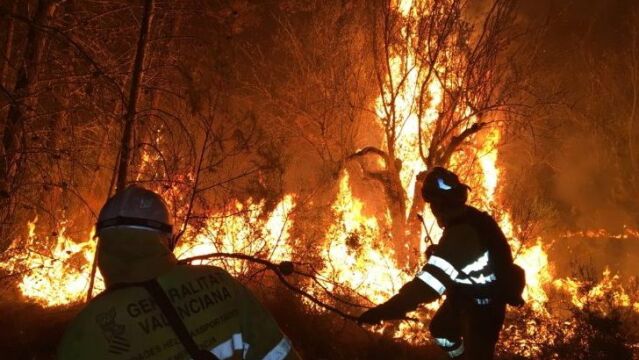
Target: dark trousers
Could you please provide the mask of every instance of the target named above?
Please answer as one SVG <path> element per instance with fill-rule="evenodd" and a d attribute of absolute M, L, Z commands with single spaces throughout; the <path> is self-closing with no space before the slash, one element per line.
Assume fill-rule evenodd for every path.
<path fill-rule="evenodd" d="M 450 357 L 471 360 L 493 360 L 494 351 L 505 316 L 505 304 L 501 302 L 496 302 L 484 305 L 473 304 L 470 299 L 455 299 L 447 298 L 438 310 L 432 320 L 430 326 L 430 331 L 436 342 L 443 349 L 448 352 Z"/>

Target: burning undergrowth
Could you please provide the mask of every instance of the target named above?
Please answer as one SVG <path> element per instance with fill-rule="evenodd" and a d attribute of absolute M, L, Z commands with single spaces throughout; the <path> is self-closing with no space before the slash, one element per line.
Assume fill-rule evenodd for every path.
<path fill-rule="evenodd" d="M 224 210 L 211 216 L 201 228 L 187 230 L 175 254 L 194 263 L 211 263 L 225 268 L 261 293 L 293 333 L 307 326 L 297 322 L 290 314 L 296 311 L 308 314 L 318 328 L 328 328 L 340 324 L 341 331 L 348 334 L 356 333 L 362 348 L 373 339 L 384 339 L 386 346 L 393 347 L 391 339 L 410 347 L 423 345 L 429 342 L 425 325 L 436 307 L 431 305 L 409 315 L 411 319 L 374 327 L 371 334 L 350 323 L 348 317 L 385 300 L 412 276 L 414 269 L 397 265 L 393 251 L 389 215 L 377 217 L 365 214 L 363 200 L 353 196 L 350 185 L 353 180 L 348 172 L 343 172 L 336 190 L 324 236 L 316 245 L 314 254 L 299 253 L 291 234 L 297 232 L 296 197 L 288 194 L 269 212 L 262 201 L 233 202 Z M 554 274 L 542 238 L 531 244 L 520 244 L 506 214 L 501 213 L 502 226 L 508 232 L 518 263 L 526 269 L 528 281 L 526 292 L 527 306 L 510 310 L 502 337 L 501 357 L 508 358 L 519 356 L 525 358 L 607 358 L 611 354 L 620 359 L 629 358 L 637 349 L 637 322 L 639 318 L 639 292 L 636 284 L 624 282 L 621 277 L 608 270 L 597 279 L 580 276 L 560 278 Z M 9 276 L 24 302 L 37 304 L 39 309 L 75 309 L 87 296 L 95 247 L 92 237 L 80 242 L 65 234 L 64 228 L 53 237 L 53 242 L 43 241 L 38 233 L 36 219 L 27 225 L 25 237 L 16 240 L 8 253 L 10 259 L 2 262 L 3 276 Z M 284 275 L 289 285 L 301 291 L 297 295 L 282 284 L 275 274 Z M 95 293 L 102 289 L 99 273 L 95 283 Z M 267 266 L 251 259 L 260 259 L 278 267 Z M 339 349 L 334 349 L 334 355 L 340 354 Z M 337 336 L 337 331 L 327 337 Z M 288 307 L 292 312 L 285 314 Z"/>

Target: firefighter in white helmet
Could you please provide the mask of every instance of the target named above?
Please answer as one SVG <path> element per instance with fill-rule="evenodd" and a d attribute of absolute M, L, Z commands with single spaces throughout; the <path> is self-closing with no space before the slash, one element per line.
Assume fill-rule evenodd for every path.
<path fill-rule="evenodd" d="M 493 359 L 496 344 L 504 320 L 506 303 L 520 307 L 523 303 L 521 296 L 525 283 L 524 271 L 514 263 L 509 246 L 504 235 L 492 217 L 466 204 L 468 187 L 460 182 L 457 176 L 444 168 L 436 167 L 427 173 L 422 190 L 423 199 L 430 204 L 431 211 L 444 231 L 439 243 L 427 250 L 428 262 L 413 280 L 403 286 L 398 293 L 386 302 L 362 314 L 359 319 L 360 323 L 375 324 L 383 320 L 403 319 L 407 312 L 415 310 L 419 304 L 435 301 L 445 294 L 445 300 L 430 323 L 430 331 L 437 345 L 446 351 L 451 358 L 462 358 L 476 360 Z"/>
<path fill-rule="evenodd" d="M 260 359 L 277 360 L 299 358 L 273 318 L 248 290 L 221 268 L 210 266 L 179 265 L 171 250 L 172 228 L 167 206 L 158 194 L 133 185 L 110 198 L 100 212 L 96 229 L 99 239 L 97 251 L 98 266 L 104 278 L 107 290 L 92 300 L 69 325 L 58 349 L 58 356 L 60 360 L 103 359 Z"/>

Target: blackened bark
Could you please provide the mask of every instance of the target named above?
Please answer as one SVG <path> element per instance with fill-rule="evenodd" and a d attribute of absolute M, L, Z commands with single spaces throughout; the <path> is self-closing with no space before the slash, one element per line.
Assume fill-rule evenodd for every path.
<path fill-rule="evenodd" d="M 10 87 L 8 79 L 8 72 L 13 52 L 14 39 L 15 29 L 15 22 L 13 18 L 7 18 L 7 31 L 5 40 L 4 53 L 4 59 L 1 72 L 0 73 L 0 85 L 8 89 Z M 12 13 L 15 13 L 17 8 L 17 1 L 14 1 L 12 5 Z"/>
<path fill-rule="evenodd" d="M 120 191 L 126 187 L 127 183 L 128 168 L 131 160 L 132 138 L 133 130 L 136 117 L 140 85 L 143 74 L 143 68 L 148 42 L 148 36 L 153 12 L 154 0 L 144 0 L 143 16 L 136 50 L 136 54 L 133 66 L 128 103 L 125 115 L 124 120 L 120 149 L 120 155 L 118 163 L 117 179 L 116 184 L 116 191 Z"/>
<path fill-rule="evenodd" d="M 38 64 L 46 37 L 37 29 L 37 25 L 46 25 L 54 9 L 55 1 L 43 0 L 38 2 L 33 20 L 34 26 L 29 26 L 27 34 L 23 60 L 18 72 L 12 96 L 14 100 L 10 104 L 8 114 L 4 125 L 2 143 L 2 155 L 0 159 L 0 171 L 1 191 L 11 192 L 12 176 L 17 172 L 20 160 L 20 146 L 23 123 L 33 109 L 32 104 L 29 100 L 30 93 L 37 80 Z"/>
<path fill-rule="evenodd" d="M 412 242 L 406 240 L 407 231 L 406 224 L 406 206 L 407 200 L 406 195 L 402 186 L 400 175 L 402 165 L 400 160 L 375 147 L 368 146 L 349 156 L 346 160 L 357 160 L 363 172 L 364 176 L 370 179 L 375 180 L 382 184 L 387 199 L 392 221 L 391 227 L 391 231 L 393 235 L 396 261 L 403 268 L 411 258 Z M 385 170 L 379 171 L 372 171 L 368 169 L 364 163 L 360 161 L 363 157 L 368 155 L 373 155 L 381 157 L 384 161 L 385 166 Z"/>
<path fill-rule="evenodd" d="M 15 199 L 15 192 L 21 182 L 20 177 L 24 176 L 22 169 L 24 162 L 23 150 L 25 142 L 24 135 L 25 122 L 34 115 L 36 103 L 32 95 L 36 87 L 40 61 L 47 38 L 46 34 L 39 29 L 48 25 L 60 1 L 56 0 L 41 0 L 36 2 L 34 16 L 28 25 L 22 59 L 16 77 L 15 85 L 8 95 L 11 97 L 7 115 L 2 124 L 2 140 L 0 146 L 0 225 L 0 251 L 5 249 L 10 244 L 3 240 L 8 240 L 6 230 L 10 229 L 16 204 Z"/>
<path fill-rule="evenodd" d="M 421 191 L 427 170 L 419 173 L 416 177 L 416 181 L 412 196 L 412 202 L 406 222 L 406 226 L 405 230 L 409 253 L 408 258 L 408 267 L 411 269 L 415 269 L 419 264 L 421 252 L 420 253 L 421 237 L 421 222 L 417 217 L 423 210 L 425 206 L 425 203 L 421 195 Z"/>

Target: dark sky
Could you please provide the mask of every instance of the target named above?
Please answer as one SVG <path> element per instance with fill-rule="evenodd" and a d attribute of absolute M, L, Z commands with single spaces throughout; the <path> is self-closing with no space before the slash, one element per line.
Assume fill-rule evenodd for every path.
<path fill-rule="evenodd" d="M 563 47 L 567 51 L 574 45 L 581 44 L 596 49 L 603 49 L 627 46 L 628 38 L 627 26 L 636 16 L 639 10 L 639 1 L 633 0 L 524 0 L 519 2 L 522 14 L 527 17 L 529 21 L 538 22 L 548 22 L 550 27 L 549 46 Z"/>

